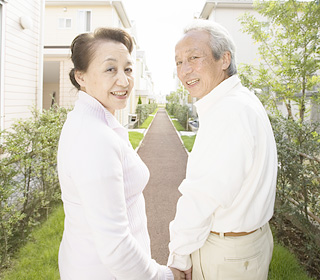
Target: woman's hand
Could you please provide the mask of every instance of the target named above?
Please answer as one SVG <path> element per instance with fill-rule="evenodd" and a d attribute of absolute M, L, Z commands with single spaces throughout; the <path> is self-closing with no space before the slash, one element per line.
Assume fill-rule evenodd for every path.
<path fill-rule="evenodd" d="M 185 280 L 186 279 L 187 280 L 192 280 L 192 267 L 186 271 L 184 271 L 184 272 L 186 276 Z"/>
<path fill-rule="evenodd" d="M 184 272 L 174 268 L 170 267 L 169 267 L 171 270 L 174 276 L 174 280 L 186 279 L 186 276 Z M 191 278 L 189 279 L 191 280 Z"/>

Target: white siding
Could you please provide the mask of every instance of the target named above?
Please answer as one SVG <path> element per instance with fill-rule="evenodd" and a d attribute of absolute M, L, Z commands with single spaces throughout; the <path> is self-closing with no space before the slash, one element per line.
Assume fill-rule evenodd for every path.
<path fill-rule="evenodd" d="M 14 119 L 29 117 L 31 107 L 39 105 L 37 101 L 39 94 L 39 71 L 42 59 L 40 51 L 41 43 L 41 25 L 43 0 L 17 0 L 6 3 L 6 17 L 4 21 L 5 27 L 4 58 L 4 64 L 3 68 L 4 72 L 3 88 L 4 100 L 4 125 L 1 129 L 8 128 Z M 20 17 L 27 17 L 31 19 L 33 26 L 29 29 L 23 29 L 20 24 Z"/>
<path fill-rule="evenodd" d="M 236 46 L 236 60 L 237 64 L 244 63 L 259 64 L 257 52 L 258 52 L 258 46 L 255 44 L 250 35 L 242 32 L 241 29 L 242 27 L 239 21 L 239 17 L 248 12 L 256 17 L 260 20 L 262 19 L 260 15 L 251 7 L 246 8 L 239 6 L 236 2 L 233 6 L 229 7 L 222 7 L 218 5 L 216 9 L 212 13 L 209 17 L 209 20 L 211 20 L 221 24 L 228 30 L 234 41 Z"/>
<path fill-rule="evenodd" d="M 46 31 L 44 35 L 45 41 L 45 46 L 70 46 L 71 43 L 74 37 L 79 34 L 79 18 L 78 14 L 79 10 L 90 10 L 92 14 L 91 31 L 93 31 L 96 27 L 107 26 L 112 26 L 113 21 L 112 19 L 113 15 L 111 6 L 68 6 L 66 11 L 64 11 L 65 6 L 61 5 L 62 6 L 47 6 L 46 8 L 45 25 Z M 59 18 L 66 18 L 71 19 L 71 28 L 63 29 L 59 28 Z"/>

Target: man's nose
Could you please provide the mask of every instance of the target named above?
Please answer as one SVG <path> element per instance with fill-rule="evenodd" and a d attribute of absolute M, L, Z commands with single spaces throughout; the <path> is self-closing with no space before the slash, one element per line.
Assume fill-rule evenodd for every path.
<path fill-rule="evenodd" d="M 184 62 L 181 64 L 180 71 L 181 75 L 185 76 L 186 75 L 191 73 L 192 72 L 192 68 L 189 62 Z"/>

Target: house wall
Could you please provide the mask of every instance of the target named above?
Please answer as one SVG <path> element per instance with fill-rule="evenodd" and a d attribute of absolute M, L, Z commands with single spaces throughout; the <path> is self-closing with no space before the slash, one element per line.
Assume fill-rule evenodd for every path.
<path fill-rule="evenodd" d="M 244 7 L 240 6 L 236 3 L 228 7 L 224 7 L 218 4 L 216 8 L 212 12 L 209 17 L 209 20 L 211 20 L 221 24 L 228 30 L 234 41 L 236 48 L 236 62 L 238 65 L 242 63 L 259 64 L 258 57 L 258 45 L 254 43 L 250 35 L 246 34 L 241 31 L 241 24 L 239 21 L 240 16 L 248 12 L 253 15 L 260 20 L 262 20 L 261 16 L 255 11 L 253 9 L 252 5 L 247 5 Z"/>
<path fill-rule="evenodd" d="M 69 45 L 70 47 L 72 40 L 79 34 L 84 32 L 79 29 L 79 23 L 78 10 L 90 10 L 92 18 L 91 25 L 91 31 L 103 26 L 122 27 L 120 19 L 114 7 L 106 3 L 107 1 L 102 4 L 91 4 L 89 2 L 85 5 L 57 5 L 47 4 L 46 9 L 45 27 L 46 31 L 44 36 L 46 49 L 50 49 L 50 54 L 44 56 L 45 62 L 54 60 L 60 63 L 59 94 L 58 105 L 69 108 L 73 107 L 78 96 L 77 91 L 70 81 L 69 77 L 69 73 L 73 66 L 73 65 L 70 59 L 70 54 L 62 56 L 57 55 L 63 47 L 66 51 Z M 128 101 L 128 106 L 124 109 L 116 112 L 116 117 L 122 125 L 127 126 L 128 124 L 128 114 L 135 113 L 136 104 L 134 104 L 135 96 L 135 91 L 133 90 Z M 59 28 L 59 18 L 71 19 L 71 27 L 63 29 Z M 133 62 L 136 60 L 135 51 L 135 48 L 132 53 Z M 56 50 L 56 55 L 54 55 L 54 50 Z"/>
<path fill-rule="evenodd" d="M 42 36 L 41 31 L 44 0 L 15 0 L 3 4 L 2 10 L 5 10 L 5 16 L 3 20 L 4 27 L 2 37 L 3 42 L 1 51 L 3 59 L 2 64 L 2 69 L 3 73 L 1 83 L 1 103 L 1 113 L 2 117 L 1 124 L 1 129 L 9 128 L 14 120 L 20 118 L 26 118 L 31 116 L 30 109 L 34 106 L 41 110 L 42 104 L 41 100 L 42 96 Z M 23 29 L 19 22 L 21 17 L 29 21 L 32 26 L 28 29 Z"/>
<path fill-rule="evenodd" d="M 119 26 L 118 22 L 115 18 L 114 12 L 111 6 L 103 5 L 105 6 L 87 6 L 89 5 L 75 6 L 62 5 L 60 6 L 47 6 L 45 16 L 46 31 L 44 36 L 45 42 L 45 46 L 70 46 L 72 41 L 78 34 L 83 32 L 79 27 L 79 19 L 78 14 L 79 10 L 90 10 L 92 17 L 92 32 L 96 27 L 107 26 Z M 71 28 L 59 28 L 59 18 L 71 19 Z"/>

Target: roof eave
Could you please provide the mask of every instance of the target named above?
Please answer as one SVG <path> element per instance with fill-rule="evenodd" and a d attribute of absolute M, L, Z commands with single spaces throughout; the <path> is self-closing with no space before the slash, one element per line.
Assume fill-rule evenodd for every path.
<path fill-rule="evenodd" d="M 132 26 L 128 16 L 126 12 L 122 3 L 122 1 L 112 1 L 112 5 L 114 6 L 119 17 L 125 29 L 126 28 L 131 28 Z"/>

